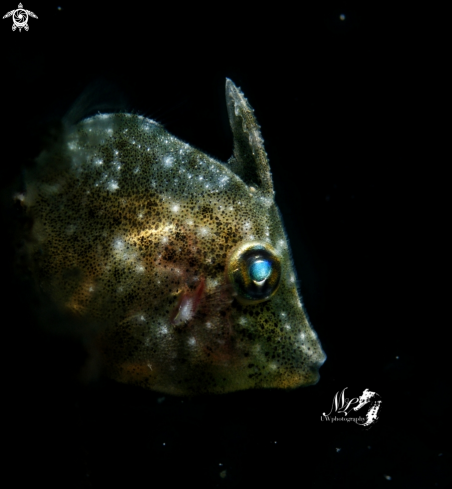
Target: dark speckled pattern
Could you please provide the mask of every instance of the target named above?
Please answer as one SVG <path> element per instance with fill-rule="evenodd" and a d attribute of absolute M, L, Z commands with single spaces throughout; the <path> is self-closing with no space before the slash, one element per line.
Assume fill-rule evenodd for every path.
<path fill-rule="evenodd" d="M 23 203 L 34 223 L 27 247 L 31 267 L 38 285 L 60 306 L 84 320 L 97 324 L 100 330 L 98 341 L 107 374 L 117 380 L 168 393 L 184 395 L 205 392 L 219 393 L 258 387 L 288 388 L 315 383 L 325 355 L 301 305 L 288 244 L 274 199 L 270 170 L 259 129 L 252 110 L 242 93 L 228 80 L 226 86 L 228 111 L 234 138 L 234 157 L 225 165 L 172 136 L 160 125 L 141 116 L 122 113 L 102 114 L 86 119 L 66 131 L 52 149 L 41 154 L 36 169 L 27 175 Z M 279 286 L 270 299 L 254 304 L 241 303 L 228 275 L 229 260 L 236 248 L 255 241 L 269 245 L 281 266 Z"/>

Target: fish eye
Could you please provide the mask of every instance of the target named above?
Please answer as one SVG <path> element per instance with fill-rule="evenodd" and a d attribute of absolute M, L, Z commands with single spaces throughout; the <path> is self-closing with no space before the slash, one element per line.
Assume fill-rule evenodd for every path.
<path fill-rule="evenodd" d="M 234 287 L 237 299 L 243 304 L 255 304 L 269 299 L 276 291 L 280 282 L 281 272 L 281 262 L 274 248 L 267 243 L 255 241 L 240 244 L 232 251 L 227 266 L 227 272 L 229 280 Z"/>

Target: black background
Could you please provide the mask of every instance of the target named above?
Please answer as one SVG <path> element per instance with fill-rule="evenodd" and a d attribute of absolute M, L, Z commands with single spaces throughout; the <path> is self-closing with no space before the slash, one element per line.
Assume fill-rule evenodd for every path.
<path fill-rule="evenodd" d="M 2 158 L 1 173 L 4 227 L 3 239 L 4 315 L 2 340 L 3 384 L 5 471 L 18 483 L 62 487 L 184 487 L 194 484 L 198 487 L 447 487 L 450 483 L 450 445 L 442 435 L 450 401 L 450 385 L 437 371 L 437 357 L 429 339 L 429 325 L 404 296 L 406 279 L 404 233 L 413 219 L 415 204 L 405 198 L 413 138 L 408 128 L 416 111 L 411 102 L 410 82 L 414 56 L 392 11 L 342 2 L 322 4 L 322 8 L 256 5 L 250 12 L 229 2 L 202 9 L 188 3 L 184 7 L 129 3 L 116 8 L 106 3 L 91 6 L 28 2 L 23 4 L 40 18 L 28 20 L 29 32 L 11 32 L 11 18 L 0 22 L 2 49 Z M 328 357 L 316 386 L 289 392 L 267 390 L 183 399 L 146 391 L 102 379 L 80 382 L 78 373 L 85 360 L 83 344 L 73 337 L 40 329 L 35 297 L 27 277 L 14 267 L 13 224 L 21 215 L 11 204 L 14 192 L 21 189 L 20 170 L 33 164 L 47 126 L 62 116 L 90 83 L 115 84 L 126 97 L 128 109 L 158 120 L 173 134 L 225 162 L 233 149 L 224 96 L 225 76 L 243 89 L 260 123 L 273 175 L 276 197 L 288 233 L 305 306 Z M 347 387 L 347 397 L 358 397 L 366 387 L 382 397 L 379 422 L 367 432 L 354 424 L 321 422 L 321 413 L 330 411 L 333 395 Z M 4 3 L 3 12 L 17 7 L 14 2 Z M 58 331 L 60 318 L 50 328 Z"/>

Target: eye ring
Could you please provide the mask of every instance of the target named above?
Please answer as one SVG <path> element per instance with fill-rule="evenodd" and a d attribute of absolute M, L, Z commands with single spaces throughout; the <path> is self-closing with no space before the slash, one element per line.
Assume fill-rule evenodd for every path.
<path fill-rule="evenodd" d="M 226 269 L 228 278 L 235 290 L 237 300 L 244 305 L 251 304 L 256 304 L 269 299 L 274 295 L 279 286 L 281 275 L 281 261 L 275 249 L 267 243 L 258 241 L 240 243 L 232 252 L 229 258 Z"/>

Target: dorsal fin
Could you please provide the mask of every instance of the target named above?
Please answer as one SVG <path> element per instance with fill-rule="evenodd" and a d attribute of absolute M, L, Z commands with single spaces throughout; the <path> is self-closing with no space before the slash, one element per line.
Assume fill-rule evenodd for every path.
<path fill-rule="evenodd" d="M 265 196 L 273 197 L 274 192 L 269 164 L 259 126 L 254 115 L 254 111 L 241 91 L 230 79 L 226 78 L 226 96 L 228 115 L 234 141 L 234 156 L 229 161 L 231 168 L 247 185 L 257 187 Z"/>

